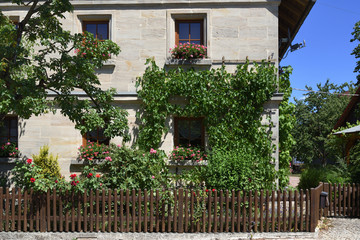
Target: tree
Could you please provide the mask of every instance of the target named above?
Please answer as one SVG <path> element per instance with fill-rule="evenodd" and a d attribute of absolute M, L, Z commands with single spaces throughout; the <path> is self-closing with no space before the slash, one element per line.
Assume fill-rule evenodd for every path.
<path fill-rule="evenodd" d="M 23 20 L 16 27 L 0 10 L 0 122 L 8 113 L 15 113 L 21 118 L 27 119 L 34 115 L 38 115 L 50 112 L 55 112 L 58 107 L 61 113 L 69 118 L 83 134 L 98 127 L 105 127 L 105 134 L 110 137 L 116 136 L 127 136 L 127 112 L 112 104 L 115 89 L 104 90 L 100 89 L 100 83 L 95 70 L 101 68 L 106 60 L 120 52 L 120 48 L 110 40 L 100 41 L 94 38 L 92 34 L 73 34 L 63 29 L 59 19 L 64 18 L 64 13 L 71 12 L 73 8 L 69 0 L 47 0 L 43 1 L 35 0 L 28 1 L 15 0 L 11 1 L 18 5 L 29 9 Z M 74 91 L 86 94 L 87 99 L 81 99 L 73 93 Z"/>
<path fill-rule="evenodd" d="M 308 164 L 318 161 L 322 164 L 325 165 L 328 159 L 330 150 L 325 147 L 325 142 L 332 129 L 348 103 L 350 96 L 340 95 L 348 90 L 352 92 L 354 87 L 353 84 L 345 83 L 339 86 L 331 83 L 327 80 L 324 85 L 317 84 L 317 91 L 313 91 L 311 87 L 306 86 L 306 88 L 309 92 L 304 95 L 304 99 L 295 99 L 296 110 L 295 108 L 296 123 L 293 132 L 297 144 L 293 148 L 292 156 L 298 160 Z"/>
<path fill-rule="evenodd" d="M 351 42 L 360 41 L 360 21 L 356 23 L 354 27 L 354 31 L 352 33 L 353 37 L 354 38 L 350 40 Z M 355 58 L 359 59 L 360 58 L 360 43 L 358 46 L 354 48 L 353 52 L 351 54 L 355 56 Z M 358 60 L 356 63 L 356 68 L 355 66 L 354 72 L 356 72 L 360 73 L 360 60 Z M 360 74 L 357 77 L 357 81 L 356 85 L 359 85 L 360 81 Z"/>

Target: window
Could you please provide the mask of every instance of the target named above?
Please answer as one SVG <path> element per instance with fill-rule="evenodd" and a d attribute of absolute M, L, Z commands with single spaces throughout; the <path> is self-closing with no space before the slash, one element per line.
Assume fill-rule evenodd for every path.
<path fill-rule="evenodd" d="M 3 125 L 0 126 L 0 145 L 1 145 L 9 141 L 18 145 L 18 118 L 16 117 L 5 117 L 4 122 L 3 120 Z"/>
<path fill-rule="evenodd" d="M 175 131 L 174 142 L 176 146 L 186 146 L 190 145 L 198 147 L 204 149 L 205 145 L 204 136 L 204 132 L 203 118 L 194 118 L 176 117 L 174 120 L 174 129 Z"/>
<path fill-rule="evenodd" d="M 175 40 L 177 45 L 181 43 L 183 44 L 189 42 L 195 44 L 199 44 L 203 45 L 204 41 L 203 20 L 176 20 L 175 23 Z"/>
<path fill-rule="evenodd" d="M 109 21 L 84 21 L 83 24 L 83 31 L 86 31 L 92 33 L 96 39 L 103 40 L 109 39 Z"/>
<path fill-rule="evenodd" d="M 109 145 L 110 139 L 104 135 L 104 129 L 100 128 L 96 128 L 98 129 L 89 132 L 83 136 L 83 145 L 86 145 L 88 141 L 93 142 L 95 142 L 99 144 L 104 144 Z"/>

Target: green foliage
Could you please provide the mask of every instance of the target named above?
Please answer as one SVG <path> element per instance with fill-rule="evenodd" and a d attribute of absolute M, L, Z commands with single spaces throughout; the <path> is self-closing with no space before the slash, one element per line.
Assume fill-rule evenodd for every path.
<path fill-rule="evenodd" d="M 17 188 L 26 189 L 32 189 L 36 192 L 41 191 L 39 192 L 44 192 L 56 186 L 55 178 L 51 178 L 44 176 L 43 172 L 40 166 L 39 166 L 30 159 L 24 160 L 17 160 L 16 165 L 12 170 L 12 181 Z"/>
<path fill-rule="evenodd" d="M 279 83 L 279 92 L 284 93 L 283 100 L 279 107 L 279 170 L 278 174 L 279 180 L 279 187 L 283 188 L 287 186 L 289 182 L 289 176 L 290 165 L 292 158 L 290 154 L 292 148 L 296 143 L 294 138 L 292 134 L 292 131 L 296 123 L 296 119 L 294 114 L 295 110 L 295 105 L 289 101 L 292 92 L 292 88 L 290 86 L 290 74 L 292 73 L 292 69 L 289 65 L 288 67 L 282 67 L 280 72 Z"/>
<path fill-rule="evenodd" d="M 46 145 L 40 148 L 40 150 L 39 155 L 32 155 L 34 163 L 41 168 L 41 174 L 46 178 L 61 178 L 60 169 L 60 167 L 58 161 L 58 156 L 54 157 L 53 154 L 49 154 L 49 146 Z"/>
<path fill-rule="evenodd" d="M 0 121 L 7 113 L 13 113 L 26 120 L 31 116 L 50 112 L 60 108 L 60 112 L 74 122 L 76 127 L 83 134 L 100 127 L 105 129 L 105 135 L 109 137 L 122 136 L 128 139 L 127 111 L 113 105 L 113 97 L 116 89 L 102 90 L 95 70 L 101 68 L 110 55 L 115 56 L 120 52 L 120 48 L 111 40 L 98 41 L 90 34 L 73 34 L 63 29 L 59 19 L 65 18 L 64 14 L 73 10 L 69 0 L 57 1 L 48 0 L 44 1 L 32 1 L 28 2 L 16 1 L 19 6 L 29 10 L 16 29 L 5 15 L 0 10 Z M 87 95 L 88 99 L 82 99 L 78 96 L 73 94 L 74 91 L 81 91 Z M 47 99 L 49 92 L 55 96 L 51 100 Z"/>
<path fill-rule="evenodd" d="M 232 187 L 238 189 L 242 185 L 236 181 L 246 179 L 253 174 L 262 174 L 258 179 L 267 180 L 262 183 L 256 179 L 249 188 L 254 188 L 262 186 L 271 187 L 269 183 L 274 180 L 274 170 L 271 159 L 272 145 L 266 126 L 261 125 L 261 115 L 263 111 L 263 104 L 271 97 L 275 90 L 276 82 L 275 68 L 269 64 L 264 62 L 260 65 L 255 64 L 251 66 L 247 63 L 239 66 L 234 74 L 228 72 L 223 68 L 206 71 L 196 71 L 192 69 L 186 71 L 181 68 L 167 71 L 158 67 L 154 61 L 147 61 L 149 65 L 142 77 L 138 78 L 137 83 L 139 97 L 143 100 L 142 111 L 137 114 L 141 122 L 138 143 L 139 147 L 146 150 L 160 145 L 162 135 L 168 130 L 165 125 L 166 118 L 171 115 L 190 117 L 200 117 L 205 116 L 204 124 L 208 135 L 208 144 L 213 150 L 214 155 L 209 158 L 209 165 L 206 169 L 210 169 L 205 180 L 209 186 L 215 184 L 216 178 L 218 188 Z M 183 98 L 183 104 L 177 104 L 170 100 L 174 97 Z M 245 167 L 241 174 L 234 170 L 234 166 Z M 221 154 L 228 155 L 234 152 L 230 160 Z M 219 159 L 226 160 L 223 166 Z M 255 171 L 256 166 L 262 168 Z"/>
<path fill-rule="evenodd" d="M 3 144 L 2 145 L 0 149 L 0 157 L 18 157 L 20 153 L 15 143 L 9 142 L 9 141 Z"/>
<path fill-rule="evenodd" d="M 337 165 L 329 165 L 325 167 L 317 166 L 310 166 L 302 171 L 298 188 L 301 189 L 307 189 L 314 188 L 318 186 L 320 182 L 337 183 L 343 184 L 351 181 L 346 164 L 342 161 L 339 161 Z"/>
<path fill-rule="evenodd" d="M 165 162 L 165 153 L 161 150 L 155 150 L 153 149 L 149 152 L 131 149 L 125 146 L 120 147 L 112 145 L 109 158 L 99 165 L 99 169 L 103 174 L 102 178 L 105 185 L 110 188 L 133 189 L 152 189 L 169 188 L 169 176 Z"/>
<path fill-rule="evenodd" d="M 256 154 L 250 144 L 244 144 L 243 147 L 229 151 L 225 149 L 214 149 L 213 153 L 209 155 L 208 166 L 205 170 L 205 177 L 206 187 L 211 189 L 213 188 L 218 190 L 223 189 L 245 190 L 272 189 L 275 178 L 275 173 L 273 165 L 269 163 L 270 158 L 265 156 L 258 158 L 253 158 Z"/>
<path fill-rule="evenodd" d="M 340 86 L 330 83 L 328 79 L 324 85 L 318 84 L 317 87 L 317 91 L 312 91 L 311 87 L 306 86 L 309 92 L 305 94 L 305 98 L 301 100 L 295 99 L 296 107 L 295 115 L 296 117 L 296 123 L 292 133 L 296 138 L 296 144 L 293 148 L 293 153 L 292 157 L 307 164 L 318 161 L 325 165 L 330 156 L 332 155 L 331 150 L 326 147 L 327 136 L 330 134 L 332 129 L 348 103 L 349 99 L 349 96 L 338 95 L 339 93 L 343 93 L 348 91 L 352 92 L 354 89 L 353 83 L 345 83 Z"/>
<path fill-rule="evenodd" d="M 360 21 L 356 23 L 354 27 L 354 31 L 352 32 L 353 38 L 349 41 L 354 42 L 359 42 L 360 40 Z M 360 58 L 360 44 L 358 44 L 354 49 L 351 54 L 355 56 L 356 59 L 358 59 Z M 354 72 L 360 73 L 360 60 L 358 60 L 356 63 L 356 68 L 355 66 Z M 360 74 L 357 76 L 357 80 L 358 80 L 356 85 L 359 85 L 360 81 Z"/>

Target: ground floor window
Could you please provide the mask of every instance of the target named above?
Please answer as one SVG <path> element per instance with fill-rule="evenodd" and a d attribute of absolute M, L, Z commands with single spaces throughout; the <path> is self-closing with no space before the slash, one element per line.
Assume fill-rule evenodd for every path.
<path fill-rule="evenodd" d="M 5 118 L 2 124 L 0 124 L 0 143 L 1 145 L 7 142 L 10 142 L 16 144 L 14 145 L 18 145 L 18 118 L 16 117 L 5 117 Z"/>
<path fill-rule="evenodd" d="M 97 142 L 95 143 L 109 145 L 110 141 L 110 138 L 106 137 L 104 134 L 104 129 L 102 128 L 98 128 L 94 130 L 87 133 L 88 134 L 83 135 L 83 145 L 87 145 L 85 144 L 89 141 L 92 142 Z"/>
<path fill-rule="evenodd" d="M 197 118 L 179 117 L 175 117 L 174 120 L 174 140 L 175 146 L 189 146 L 189 145 L 197 147 L 204 149 L 205 145 L 205 139 L 204 134 L 205 130 L 204 129 L 203 118 Z"/>

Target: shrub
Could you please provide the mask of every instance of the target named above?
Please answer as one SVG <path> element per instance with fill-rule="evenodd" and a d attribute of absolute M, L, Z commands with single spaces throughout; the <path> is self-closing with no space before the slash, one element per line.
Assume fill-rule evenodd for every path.
<path fill-rule="evenodd" d="M 318 186 L 320 182 L 324 181 L 326 177 L 325 170 L 326 169 L 318 167 L 312 166 L 303 170 L 300 177 L 300 181 L 298 187 L 300 189 L 307 189 L 314 188 Z"/>
<path fill-rule="evenodd" d="M 53 154 L 49 154 L 49 146 L 45 145 L 44 146 L 40 148 L 40 150 L 39 155 L 32 155 L 35 164 L 41 168 L 41 174 L 43 174 L 45 178 L 59 178 L 61 177 L 59 164 L 58 161 L 58 156 L 54 157 Z"/>
<path fill-rule="evenodd" d="M 229 150 L 223 149 L 215 149 L 208 157 L 208 166 L 204 169 L 205 173 L 205 184 L 208 189 L 230 189 L 239 190 L 272 189 L 274 186 L 275 175 L 274 166 L 269 161 L 268 157 L 261 158 L 260 155 L 257 155 L 252 148 L 241 148 Z"/>
<path fill-rule="evenodd" d="M 12 181 L 15 185 L 15 187 L 23 189 L 28 189 L 32 188 L 35 192 L 39 191 L 44 192 L 52 188 L 55 184 L 54 179 L 45 178 L 42 172 L 41 167 L 34 163 L 32 159 L 23 159 L 21 160 L 17 160 L 16 164 L 12 171 Z"/>
<path fill-rule="evenodd" d="M 103 173 L 103 180 L 105 185 L 110 188 L 135 189 L 148 189 L 169 188 L 169 175 L 164 160 L 166 156 L 163 151 L 151 149 L 150 152 L 145 152 L 138 150 L 131 149 L 125 146 L 119 147 L 112 145 L 111 147 L 110 156 L 99 166 L 99 170 Z"/>
<path fill-rule="evenodd" d="M 205 58 L 207 55 L 207 47 L 203 45 L 190 43 L 189 42 L 185 44 L 180 43 L 179 45 L 175 45 L 175 46 L 172 50 L 170 47 L 170 51 L 173 58 L 178 59 L 187 59 L 185 60 L 198 59 Z"/>

